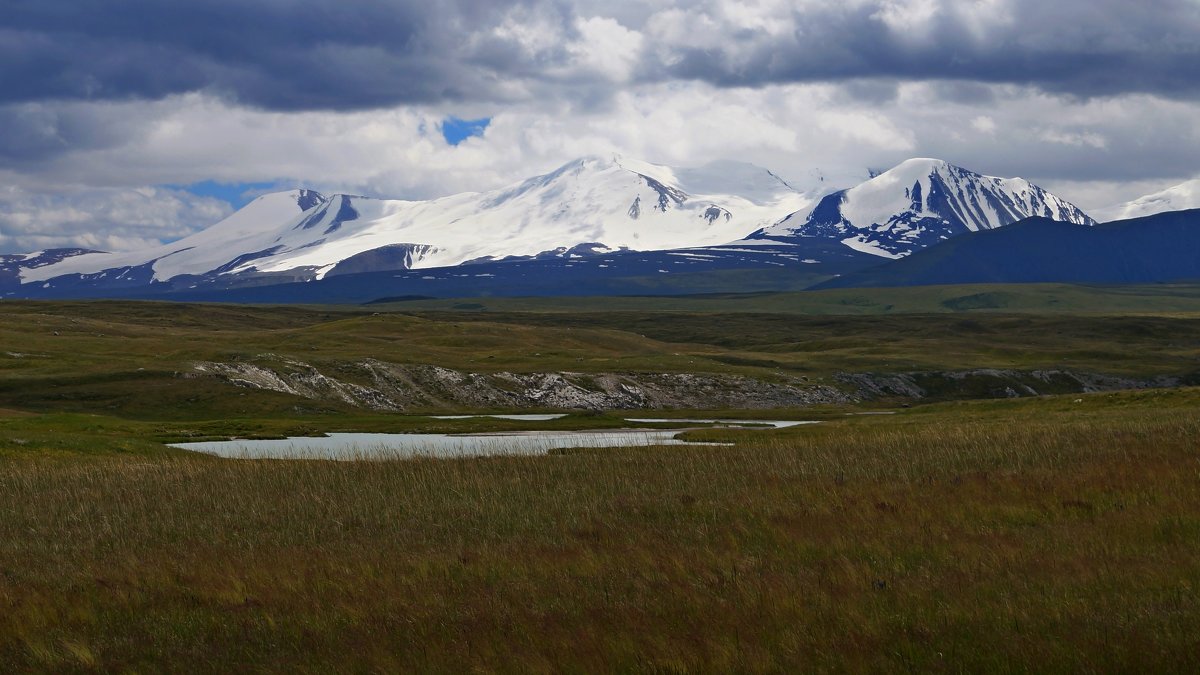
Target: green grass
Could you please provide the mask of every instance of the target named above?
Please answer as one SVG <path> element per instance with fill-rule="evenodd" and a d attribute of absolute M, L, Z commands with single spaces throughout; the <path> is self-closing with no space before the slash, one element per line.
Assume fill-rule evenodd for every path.
<path fill-rule="evenodd" d="M 625 671 L 629 672 L 828 671 L 1196 671 L 1200 664 L 1200 389 L 1186 388 L 1003 400 L 950 400 L 881 416 L 855 415 L 888 402 L 755 413 L 741 410 L 582 414 L 537 424 L 484 419 L 435 420 L 418 413 L 454 412 L 436 401 L 406 414 L 368 412 L 342 403 L 242 388 L 194 372 L 196 361 L 255 363 L 286 370 L 290 358 L 354 382 L 361 359 L 488 372 L 698 372 L 831 382 L 836 373 L 1059 368 L 1142 377 L 1200 372 L 1200 316 L 1192 287 L 1105 289 L 1054 287 L 961 288 L 668 299 L 470 300 L 485 309 L 454 310 L 439 301 L 367 307 L 256 307 L 143 303 L 0 303 L 0 672 L 315 671 Z M 558 451 L 551 456 L 390 462 L 236 461 L 169 449 L 165 442 L 230 437 L 277 437 L 339 431 L 433 432 L 617 427 L 626 416 L 709 416 L 823 420 L 819 425 L 776 430 L 697 429 L 688 438 L 735 445 Z M 990 394 L 925 375 L 946 400 Z"/>
<path fill-rule="evenodd" d="M 933 405 L 888 417 L 845 417 L 814 427 L 765 432 L 704 431 L 696 437 L 739 441 L 736 447 L 683 447 L 569 452 L 543 458 L 355 463 L 244 461 L 139 453 L 0 461 L 0 669 L 54 671 L 235 670 L 508 671 L 1085 670 L 1192 671 L 1200 661 L 1200 390 Z"/>
<path fill-rule="evenodd" d="M 369 359 L 404 365 L 435 365 L 469 372 L 706 373 L 747 376 L 764 380 L 803 376 L 815 383 L 834 384 L 838 372 L 929 372 L 983 368 L 1026 370 L 1066 369 L 1132 377 L 1175 376 L 1193 382 L 1200 367 L 1200 313 L 1153 311 L 1154 302 L 1143 303 L 1144 314 L 1048 313 L 1044 312 L 894 313 L 875 315 L 828 315 L 764 310 L 765 305 L 792 302 L 793 295 L 698 300 L 706 309 L 691 309 L 693 300 L 671 300 L 668 308 L 638 310 L 609 308 L 602 311 L 582 299 L 576 312 L 550 311 L 531 300 L 523 311 L 465 312 L 422 310 L 403 302 L 403 313 L 375 308 L 257 307 L 118 302 L 94 303 L 0 302 L 0 407 L 45 412 L 99 413 L 141 419 L 180 419 L 290 417 L 352 413 L 354 409 L 336 400 L 307 400 L 260 390 L 238 389 L 213 376 L 197 376 L 197 362 L 248 363 L 287 371 L 286 360 L 299 361 L 352 383 L 371 385 L 369 375 L 357 365 Z M 1149 291 L 1122 290 L 1107 293 L 1116 306 Z M 980 296 L 977 288 L 919 290 L 963 297 Z M 1185 289 L 1159 290 L 1174 303 L 1188 297 Z M 445 403 L 433 400 L 413 412 L 444 410 Z M 1029 294 L 1035 291 L 1011 288 L 994 293 Z M 1098 293 L 1095 289 L 1067 289 L 1079 295 Z"/>
<path fill-rule="evenodd" d="M 468 312 L 548 312 L 565 313 L 607 311 L 735 312 L 837 315 L 863 315 L 921 313 L 979 313 L 1002 312 L 1015 313 L 1163 315 L 1200 313 L 1200 286 L 1192 284 L 1160 284 L 1145 286 L 1086 286 L 1057 284 L 981 285 L 862 289 L 842 289 L 796 292 L 718 293 L 677 296 L 613 297 L 428 299 L 376 304 L 376 308 L 401 311 L 452 310 Z"/>
<path fill-rule="evenodd" d="M 578 330 L 622 330 L 659 343 L 663 352 L 690 355 L 688 368 L 719 371 L 722 366 L 744 366 L 743 372 L 765 369 L 781 369 L 827 375 L 836 372 L 895 372 L 957 370 L 973 368 L 1070 369 L 1127 375 L 1188 374 L 1200 368 L 1200 317 L 985 314 L 965 317 L 949 314 L 908 314 L 877 316 L 819 316 L 752 313 L 718 314 L 611 311 L 567 314 L 514 312 L 461 315 L 428 311 L 417 316 L 433 321 L 477 322 L 481 325 L 516 324 L 526 327 L 568 327 Z M 678 359 L 664 359 L 664 365 L 678 367 Z"/>

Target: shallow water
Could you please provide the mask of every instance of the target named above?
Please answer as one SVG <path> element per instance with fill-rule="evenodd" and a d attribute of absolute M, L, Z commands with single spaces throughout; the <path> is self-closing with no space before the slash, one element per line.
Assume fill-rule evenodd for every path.
<path fill-rule="evenodd" d="M 668 429 L 620 429 L 569 431 L 528 431 L 457 434 L 333 433 L 318 437 L 295 437 L 284 439 L 258 440 L 245 439 L 170 444 L 174 447 L 232 458 L 315 459 L 353 460 L 358 459 L 398 459 L 422 457 L 446 458 L 509 455 L 541 455 L 557 449 L 627 447 L 663 445 L 714 445 L 710 443 L 691 443 L 674 437 L 695 427 Z M 747 428 L 781 428 L 816 422 L 761 420 L 638 419 L 626 421 L 649 423 L 709 424 L 718 423 Z M 544 421 L 562 416 L 532 415 L 488 416 L 529 421 Z M 461 419 L 474 416 L 444 416 L 439 419 Z"/>
<path fill-rule="evenodd" d="M 498 414 L 476 415 L 453 415 L 429 416 L 433 419 L 450 420 L 480 418 L 490 418 L 521 421 L 549 421 L 563 418 L 568 415 L 564 414 Z"/>
<path fill-rule="evenodd" d="M 542 431 L 477 434 L 413 434 L 335 433 L 322 437 L 299 437 L 269 440 L 238 440 L 172 444 L 172 447 L 235 458 L 374 459 L 428 457 L 463 457 L 509 455 L 537 455 L 564 448 L 591 448 L 689 444 L 674 438 L 682 429 L 664 430 Z"/>
<path fill-rule="evenodd" d="M 763 427 L 782 428 L 818 423 L 814 421 L 755 420 L 715 419 L 679 419 L 657 418 L 626 418 L 626 422 L 645 423 L 672 423 L 695 424 L 715 424 L 747 428 Z"/>

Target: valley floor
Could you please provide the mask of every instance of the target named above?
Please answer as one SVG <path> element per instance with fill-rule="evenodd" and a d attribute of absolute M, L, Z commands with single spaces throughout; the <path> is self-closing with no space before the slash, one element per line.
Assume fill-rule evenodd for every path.
<path fill-rule="evenodd" d="M 1147 315 L 934 313 L 859 318 L 756 312 L 739 316 L 580 312 L 552 321 L 543 314 L 471 315 L 320 308 L 2 303 L 0 372 L 0 671 L 667 671 L 926 670 L 945 671 L 1195 671 L 1200 663 L 1200 389 L 1184 386 L 1196 367 L 1199 320 L 1177 308 Z M 332 397 L 306 397 L 195 373 L 195 362 L 278 364 L 278 359 L 302 360 L 347 385 L 372 386 L 346 365 L 365 358 L 478 372 L 690 373 L 829 387 L 855 398 L 772 412 L 771 417 L 821 420 L 822 424 L 774 430 L 699 430 L 687 437 L 729 445 L 562 451 L 547 457 L 355 462 L 226 460 L 167 449 L 162 442 L 234 436 L 279 436 L 339 430 L 437 431 L 521 428 L 520 421 L 434 420 L 417 413 L 463 409 L 431 393 L 400 415 Z M 1176 377 L 1175 387 L 1007 398 L 1003 391 L 957 387 L 955 378 L 919 379 L 932 371 L 1062 369 L 1136 380 Z M 925 392 L 865 394 L 837 374 L 909 375 Z M 548 428 L 600 428 L 622 424 L 623 413 L 577 410 Z"/>
<path fill-rule="evenodd" d="M 574 451 L 550 457 L 343 463 L 221 460 L 161 453 L 24 457 L 0 461 L 0 669 L 137 671 L 322 670 L 456 672 L 471 670 L 1084 670 L 1195 671 L 1200 661 L 1200 390 L 922 406 L 893 416 L 842 416 L 817 426 L 762 432 L 705 431 L 698 437 L 738 442 L 736 446 Z"/>

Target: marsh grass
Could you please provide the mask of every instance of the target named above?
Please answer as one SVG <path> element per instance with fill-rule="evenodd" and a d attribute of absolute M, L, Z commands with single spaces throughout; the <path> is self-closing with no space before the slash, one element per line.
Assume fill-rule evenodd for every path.
<path fill-rule="evenodd" d="M 734 447 L 688 446 L 564 451 L 553 456 L 371 462 L 221 460 L 196 456 L 110 453 L 72 459 L 0 459 L 0 670 L 555 671 L 1038 670 L 1195 671 L 1200 660 L 1200 409 L 1195 390 L 933 406 L 887 417 L 855 417 L 777 431 L 711 429 L 687 434 L 696 440 L 737 441 Z"/>

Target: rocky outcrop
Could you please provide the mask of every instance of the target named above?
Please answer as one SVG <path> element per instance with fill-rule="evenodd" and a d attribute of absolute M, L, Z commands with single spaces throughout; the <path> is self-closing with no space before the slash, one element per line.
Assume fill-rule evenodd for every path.
<path fill-rule="evenodd" d="M 477 409 L 682 409 L 727 408 L 762 409 L 852 402 L 855 398 L 840 389 L 792 378 L 770 381 L 735 375 L 678 373 L 580 373 L 576 372 L 492 373 L 465 372 L 431 365 L 403 365 L 374 360 L 334 364 L 323 372 L 311 364 L 266 353 L 248 362 L 223 363 L 203 362 L 194 365 L 196 373 L 216 377 L 237 386 L 278 392 L 315 400 L 331 400 L 380 411 L 455 407 Z"/>
<path fill-rule="evenodd" d="M 279 392 L 316 400 L 332 400 L 377 410 L 400 410 L 396 404 L 378 391 L 368 387 L 328 377 L 309 364 L 288 359 L 278 359 L 280 363 L 278 369 L 265 367 L 249 363 L 224 363 L 204 362 L 195 364 L 195 371 L 216 376 L 237 386 Z"/>
<path fill-rule="evenodd" d="M 1178 377 L 1135 378 L 1060 370 L 1023 371 L 1004 369 L 895 373 L 839 373 L 833 378 L 837 386 L 810 382 L 804 378 L 783 376 L 768 380 L 738 375 L 699 373 L 466 372 L 432 365 L 397 364 L 371 359 L 318 366 L 273 354 L 261 354 L 247 361 L 196 363 L 189 377 L 210 376 L 244 388 L 272 391 L 312 400 L 337 402 L 378 411 L 449 409 L 565 409 L 617 410 L 654 409 L 764 409 L 846 403 L 874 399 L 942 400 L 1014 397 L 1173 387 L 1194 383 Z"/>

